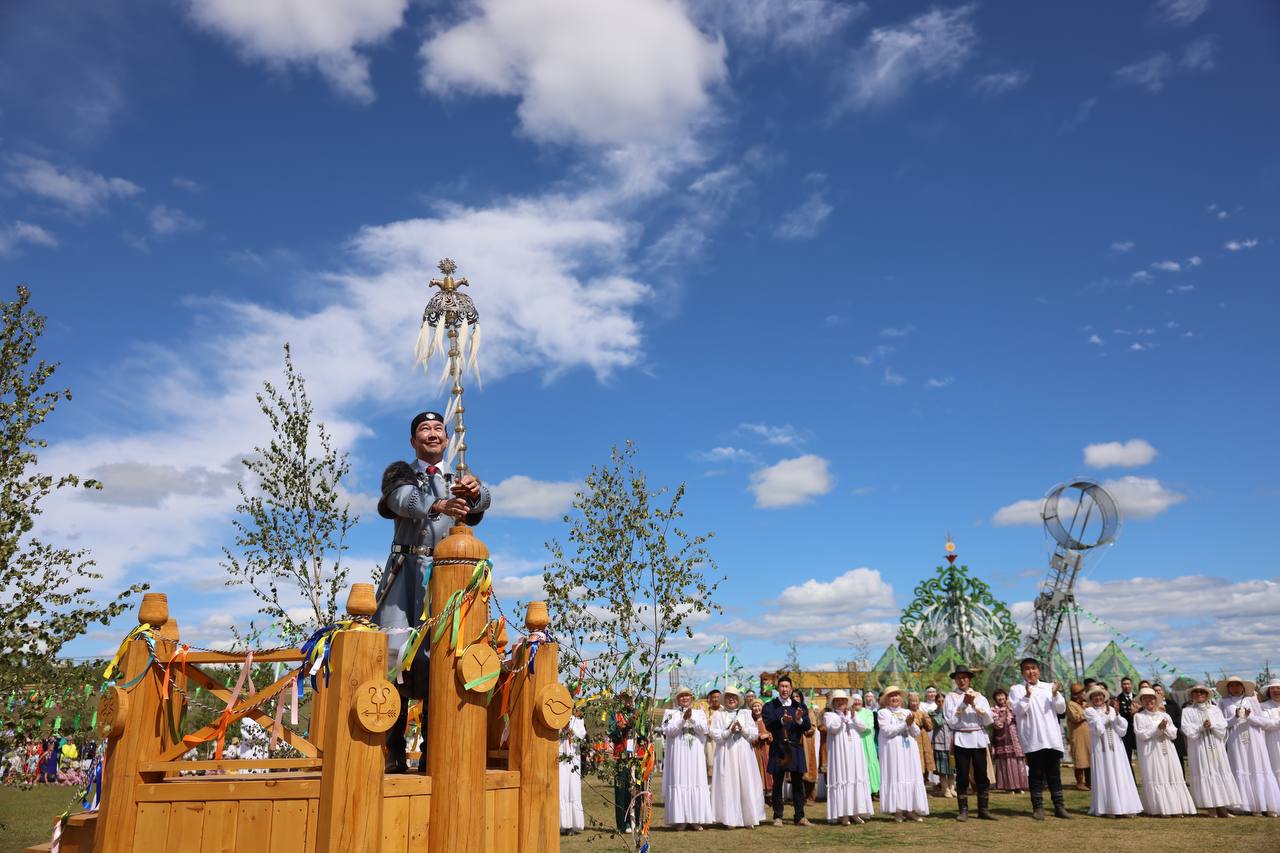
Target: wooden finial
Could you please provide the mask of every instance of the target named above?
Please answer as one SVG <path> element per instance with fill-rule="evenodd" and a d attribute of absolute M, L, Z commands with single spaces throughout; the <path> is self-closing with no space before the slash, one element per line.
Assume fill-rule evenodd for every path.
<path fill-rule="evenodd" d="M 139 624 L 148 624 L 157 629 L 161 627 L 168 621 L 169 613 L 166 593 L 145 593 L 139 608 L 138 617 Z"/>
<path fill-rule="evenodd" d="M 346 604 L 347 613 L 354 617 L 371 617 L 375 611 L 377 606 L 373 585 L 368 583 L 353 583 Z"/>
<path fill-rule="evenodd" d="M 549 614 L 546 602 L 538 601 L 529 603 L 526 614 L 525 621 L 525 625 L 528 630 L 532 632 L 537 631 L 542 631 L 549 625 Z"/>

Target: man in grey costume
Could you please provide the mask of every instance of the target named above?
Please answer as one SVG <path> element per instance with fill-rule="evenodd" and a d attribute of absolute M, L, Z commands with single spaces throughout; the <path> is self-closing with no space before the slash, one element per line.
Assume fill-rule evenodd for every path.
<path fill-rule="evenodd" d="M 470 473 L 455 479 L 443 459 L 449 441 L 443 417 L 437 412 L 423 412 L 412 418 L 409 443 L 415 452 L 413 462 L 393 462 L 383 474 L 378 514 L 395 522 L 393 542 L 380 582 L 374 621 L 385 630 L 419 626 L 427 591 L 432 551 L 459 519 L 473 526 L 480 522 L 491 501 L 488 489 Z M 385 770 L 389 773 L 407 773 L 406 729 L 409 699 L 426 699 L 428 692 L 428 654 L 429 638 L 425 639 L 397 685 L 402 697 L 400 716 L 387 734 L 388 759 Z M 389 658 L 395 661 L 410 635 L 403 631 L 389 634 Z M 419 772 L 425 772 L 425 748 L 419 760 Z M 427 715 L 425 706 L 421 726 L 426 730 Z"/>

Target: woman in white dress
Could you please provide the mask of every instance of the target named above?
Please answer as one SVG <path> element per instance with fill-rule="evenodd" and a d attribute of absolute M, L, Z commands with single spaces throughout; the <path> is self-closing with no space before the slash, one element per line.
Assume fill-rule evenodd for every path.
<path fill-rule="evenodd" d="M 1272 771 L 1267 749 L 1266 737 L 1269 722 L 1254 694 L 1254 684 L 1234 676 L 1217 683 L 1220 696 L 1219 706 L 1227 725 L 1226 750 L 1241 798 L 1241 811 L 1273 817 L 1280 811 L 1280 784 Z"/>
<path fill-rule="evenodd" d="M 1262 695 L 1266 701 L 1262 702 L 1261 707 L 1269 725 L 1266 736 L 1267 750 L 1273 774 L 1280 784 L 1280 679 L 1273 679 L 1263 690 Z"/>
<path fill-rule="evenodd" d="M 881 693 L 882 706 L 877 713 L 879 730 L 878 739 L 881 773 L 880 807 L 883 814 L 893 814 L 897 823 L 907 819 L 919 822 L 929 813 L 927 793 L 924 786 L 917 738 L 921 730 L 914 724 L 914 715 L 903 706 L 903 693 L 900 687 L 890 686 Z"/>
<path fill-rule="evenodd" d="M 1187 746 L 1190 788 L 1193 801 L 1198 808 L 1212 809 L 1219 818 L 1233 818 L 1231 810 L 1240 807 L 1241 799 L 1226 753 L 1225 744 L 1227 725 L 1219 708 L 1210 701 L 1210 689 L 1202 684 L 1196 684 L 1189 691 L 1189 702 L 1182 710 L 1182 730 Z"/>
<path fill-rule="evenodd" d="M 581 745 L 585 742 L 586 730 L 581 709 L 577 708 L 566 726 L 561 732 L 559 746 L 559 779 L 560 829 L 562 834 L 575 835 L 585 827 L 581 790 Z"/>
<path fill-rule="evenodd" d="M 723 707 L 712 715 L 710 726 L 711 737 L 716 744 L 711 792 L 712 811 L 715 822 L 731 828 L 746 826 L 753 829 L 764 819 L 763 789 L 753 745 L 758 738 L 759 728 L 750 711 L 740 707 L 741 697 L 738 687 L 729 684 L 723 691 Z"/>
<path fill-rule="evenodd" d="M 1089 727 L 1091 742 L 1092 787 L 1089 814 L 1097 816 L 1126 817 L 1141 813 L 1143 809 L 1123 741 L 1124 736 L 1128 729 L 1128 723 L 1115 707 L 1107 703 L 1108 693 L 1104 686 L 1098 684 L 1091 687 L 1085 696 L 1090 706 L 1085 709 L 1086 723 Z"/>
<path fill-rule="evenodd" d="M 665 755 L 663 789 L 666 824 L 677 829 L 687 828 L 701 831 L 704 825 L 713 821 L 708 783 L 705 745 L 710 732 L 705 711 L 693 708 L 693 691 L 683 687 L 675 692 L 676 707 L 665 711 L 661 727 L 665 742 Z"/>
<path fill-rule="evenodd" d="M 1159 697 L 1153 688 L 1142 688 L 1137 697 L 1142 710 L 1134 715 L 1133 726 L 1135 732 L 1139 765 L 1143 781 L 1140 796 L 1145 814 L 1155 816 L 1195 815 L 1196 808 L 1187 786 L 1175 743 L 1178 731 L 1169 714 L 1158 708 Z"/>
<path fill-rule="evenodd" d="M 849 709 L 850 697 L 846 691 L 838 689 L 832 692 L 829 706 L 821 718 L 827 755 L 827 806 L 828 822 L 847 826 L 851 823 L 862 824 L 873 812 L 869 779 L 862 736 L 870 726 Z"/>

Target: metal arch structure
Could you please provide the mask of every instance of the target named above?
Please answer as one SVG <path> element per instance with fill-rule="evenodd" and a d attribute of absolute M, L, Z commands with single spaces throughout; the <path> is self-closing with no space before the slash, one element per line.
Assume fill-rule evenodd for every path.
<path fill-rule="evenodd" d="M 1070 662 L 1077 680 L 1084 673 L 1085 665 L 1074 592 L 1086 557 L 1110 546 L 1118 538 L 1122 524 L 1122 516 L 1116 500 L 1101 484 L 1089 479 L 1079 479 L 1056 485 L 1046 494 L 1041 507 L 1041 516 L 1047 536 L 1054 542 L 1043 587 L 1035 602 L 1034 627 L 1027 644 L 1028 652 L 1039 659 L 1046 668 L 1052 670 L 1059 636 L 1065 621 L 1071 647 Z M 1060 680 L 1066 673 L 1055 673 Z"/>

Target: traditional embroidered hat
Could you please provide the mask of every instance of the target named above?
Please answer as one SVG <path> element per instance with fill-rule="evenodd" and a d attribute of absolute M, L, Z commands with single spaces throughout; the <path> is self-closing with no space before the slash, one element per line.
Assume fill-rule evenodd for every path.
<path fill-rule="evenodd" d="M 1244 688 L 1244 696 L 1253 696 L 1256 690 L 1256 686 L 1254 682 L 1246 680 L 1238 676 L 1232 676 L 1217 682 L 1216 686 L 1220 694 L 1225 697 L 1230 695 L 1228 689 L 1229 685 L 1233 683 L 1240 683 Z"/>
<path fill-rule="evenodd" d="M 895 694 L 901 695 L 903 692 L 902 688 L 896 685 L 891 685 L 883 690 L 880 695 L 880 698 L 886 700 L 891 696 Z"/>
<path fill-rule="evenodd" d="M 970 669 L 962 665 L 956 668 L 949 676 L 954 680 L 960 675 L 968 675 L 971 679 L 975 677 L 975 675 Z"/>
<path fill-rule="evenodd" d="M 1104 697 L 1109 695 L 1108 689 L 1100 683 L 1092 685 L 1086 694 L 1086 698 L 1090 698 L 1096 694 L 1102 694 Z"/>
<path fill-rule="evenodd" d="M 430 411 L 424 411 L 415 416 L 411 422 L 410 435 L 414 435 L 419 426 L 424 422 L 433 421 L 444 423 L 444 419 L 442 415 L 436 412 Z"/>
<path fill-rule="evenodd" d="M 829 701 L 833 702 L 838 699 L 843 699 L 848 700 L 850 697 L 848 692 L 842 689 L 834 689 L 829 696 Z"/>

